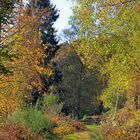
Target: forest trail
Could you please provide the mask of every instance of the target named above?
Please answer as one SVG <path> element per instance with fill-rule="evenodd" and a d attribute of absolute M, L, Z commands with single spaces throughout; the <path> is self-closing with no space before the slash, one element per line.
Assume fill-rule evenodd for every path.
<path fill-rule="evenodd" d="M 79 132 L 72 134 L 69 135 L 63 138 L 63 140 L 104 140 L 102 136 L 102 134 L 100 134 L 100 132 L 98 128 L 99 128 L 99 125 L 93 124 L 89 125 L 86 125 L 86 128 L 88 128 L 84 131 Z"/>
<path fill-rule="evenodd" d="M 72 134 L 69 135 L 63 138 L 63 140 L 91 140 L 90 133 L 87 131 L 82 131 L 84 132 L 79 132 Z"/>

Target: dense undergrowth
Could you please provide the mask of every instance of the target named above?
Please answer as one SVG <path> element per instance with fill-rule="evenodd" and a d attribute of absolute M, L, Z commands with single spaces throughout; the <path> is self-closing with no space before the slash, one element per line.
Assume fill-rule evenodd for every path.
<path fill-rule="evenodd" d="M 52 113 L 51 107 L 52 108 L 57 105 L 54 95 L 48 95 L 48 99 L 46 96 L 43 101 L 48 103 L 46 105 L 45 102 L 42 107 L 38 105 L 34 106 L 23 107 L 22 109 L 14 111 L 14 112 L 6 117 L 3 116 L 1 119 L 0 126 L 0 139 L 5 140 L 19 140 L 24 139 L 31 140 L 29 139 L 38 140 L 53 140 L 62 139 L 63 136 L 69 134 L 73 133 L 76 131 L 81 131 L 85 129 L 83 123 L 77 120 L 75 120 L 68 116 L 65 116 L 61 114 Z M 59 111 L 60 113 L 61 109 L 61 107 Z"/>

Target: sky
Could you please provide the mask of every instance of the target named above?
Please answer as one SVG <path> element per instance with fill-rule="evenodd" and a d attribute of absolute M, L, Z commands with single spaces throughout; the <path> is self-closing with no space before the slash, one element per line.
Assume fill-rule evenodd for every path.
<path fill-rule="evenodd" d="M 52 5 L 56 5 L 56 7 L 59 11 L 60 16 L 59 17 L 57 20 L 54 24 L 54 26 L 58 32 L 57 31 L 58 36 L 62 31 L 64 29 L 67 27 L 68 27 L 68 23 L 70 15 L 72 15 L 72 9 L 71 11 L 72 3 L 73 2 L 69 2 L 72 0 L 49 0 L 54 4 Z M 24 0 L 25 4 L 28 0 Z"/>
<path fill-rule="evenodd" d="M 71 4 L 70 0 L 69 1 L 67 0 L 51 0 L 51 1 L 55 6 L 56 4 L 56 8 L 61 11 L 59 11 L 60 15 L 55 24 L 54 25 L 56 29 L 58 32 L 57 34 L 60 34 L 64 28 L 65 29 L 67 26 L 68 28 L 68 23 L 70 15 L 72 15 L 72 9 L 71 11 L 72 2 Z"/>

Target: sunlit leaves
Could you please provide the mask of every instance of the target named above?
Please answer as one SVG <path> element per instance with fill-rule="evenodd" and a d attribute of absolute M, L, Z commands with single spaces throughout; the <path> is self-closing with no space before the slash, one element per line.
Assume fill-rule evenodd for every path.
<path fill-rule="evenodd" d="M 95 68 L 99 70 L 102 76 L 107 78 L 106 84 L 107 88 L 103 92 L 102 100 L 109 103 L 107 103 L 109 108 L 112 105 L 108 105 L 112 98 L 113 103 L 116 99 L 112 97 L 117 93 L 123 93 L 128 92 L 130 88 L 134 85 L 136 77 L 139 75 L 140 71 L 140 54 L 139 56 L 140 50 L 140 45 L 139 38 L 140 34 L 139 30 L 140 28 L 139 24 L 140 18 L 140 1 L 136 0 L 135 1 L 119 0 L 108 1 L 104 0 L 99 1 L 95 0 L 89 1 L 78 0 L 74 2 L 77 4 L 73 8 L 75 24 L 78 20 L 79 33 L 80 35 L 77 41 L 73 42 L 73 45 L 81 59 L 84 64 L 89 68 Z"/>
<path fill-rule="evenodd" d="M 21 100 L 17 95 L 13 94 L 10 95 L 2 94 L 0 96 L 0 102 L 1 100 L 0 105 L 0 117 L 3 116 L 7 117 L 7 116 L 21 106 Z"/>
<path fill-rule="evenodd" d="M 50 77 L 53 73 L 52 69 L 45 66 L 44 64 L 44 60 L 46 56 L 44 48 L 42 46 L 41 41 L 41 37 L 39 31 L 40 23 L 42 15 L 43 17 L 44 12 L 40 11 L 35 11 L 35 15 L 34 16 L 30 16 L 27 12 L 26 10 L 21 9 L 22 14 L 20 15 L 18 20 L 20 26 L 17 27 L 16 31 L 19 31 L 14 34 L 14 35 L 10 37 L 7 43 L 8 55 L 12 56 L 12 59 L 7 59 L 4 62 L 5 67 L 8 67 L 11 72 L 6 75 L 0 75 L 0 99 L 1 103 L 0 106 L 2 110 L 0 110 L 0 114 L 0 115 L 4 114 L 2 112 L 10 113 L 20 106 L 23 99 L 26 95 L 31 94 L 34 88 L 38 91 L 42 91 L 44 85 L 41 76 L 46 74 L 46 78 Z M 13 43 L 11 43 L 11 40 L 13 40 Z M 5 109 L 10 108 L 7 110 Z"/>

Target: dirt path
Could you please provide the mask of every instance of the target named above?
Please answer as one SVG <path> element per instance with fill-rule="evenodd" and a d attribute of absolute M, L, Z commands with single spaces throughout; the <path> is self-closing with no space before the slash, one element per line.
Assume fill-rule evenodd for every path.
<path fill-rule="evenodd" d="M 91 140 L 90 135 L 88 131 L 85 131 L 81 132 L 77 132 L 77 133 L 66 136 L 63 140 Z"/>
<path fill-rule="evenodd" d="M 103 140 L 103 139 L 100 135 L 100 133 L 98 129 L 98 128 L 100 121 L 100 117 L 98 116 L 94 116 L 92 117 L 87 119 L 81 122 L 84 122 L 86 127 L 88 128 L 84 131 L 82 132 L 76 132 L 73 134 L 67 136 L 62 140 Z"/>
<path fill-rule="evenodd" d="M 80 132 L 77 137 L 77 140 L 91 140 L 91 139 L 90 135 L 88 131 L 84 131 L 86 132 Z"/>

